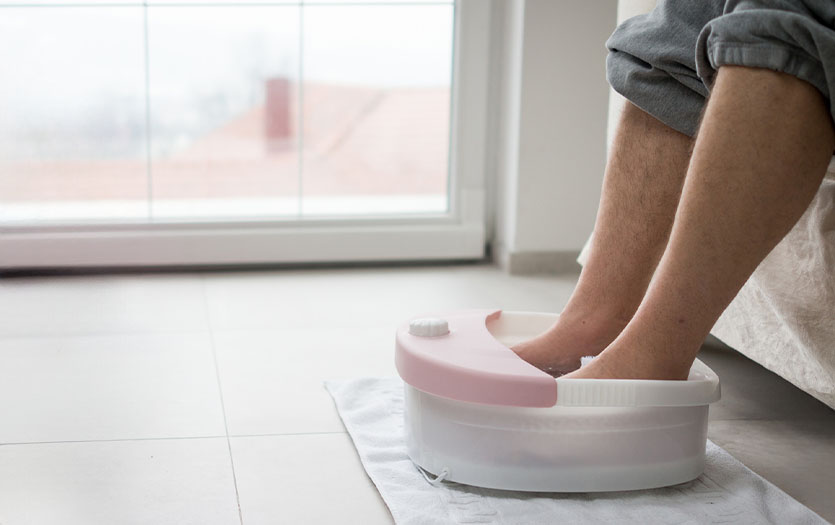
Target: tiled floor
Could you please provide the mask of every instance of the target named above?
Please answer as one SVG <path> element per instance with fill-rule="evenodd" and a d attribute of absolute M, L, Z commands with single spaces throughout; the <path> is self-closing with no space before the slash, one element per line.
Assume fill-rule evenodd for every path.
<path fill-rule="evenodd" d="M 510 277 L 489 266 L 436 267 L 23 278 L 0 278 L 0 524 L 160 524 L 391 523 L 391 516 L 363 470 L 321 381 L 329 377 L 395 374 L 392 356 L 393 329 L 400 322 L 418 313 L 469 307 L 501 307 L 508 310 L 560 310 L 577 277 Z M 706 346 L 701 357 L 722 376 L 724 397 L 711 411 L 710 437 L 738 458 L 831 521 L 835 519 L 831 490 L 835 469 L 835 412 L 743 357 L 719 345 Z"/>

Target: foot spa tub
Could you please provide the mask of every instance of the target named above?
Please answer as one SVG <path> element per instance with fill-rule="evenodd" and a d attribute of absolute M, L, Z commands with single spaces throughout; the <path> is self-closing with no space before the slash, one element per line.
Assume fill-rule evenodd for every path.
<path fill-rule="evenodd" d="M 696 359 L 686 381 L 583 379 L 557 379 L 521 359 L 510 347 L 546 331 L 556 321 L 556 314 L 486 310 L 459 312 L 411 320 L 397 329 L 395 363 L 405 385 L 405 434 L 409 456 L 416 465 L 439 478 L 476 486 L 499 489 L 546 492 L 581 492 L 635 490 L 673 485 L 697 478 L 703 472 L 709 404 L 720 398 L 720 384 L 715 372 Z"/>

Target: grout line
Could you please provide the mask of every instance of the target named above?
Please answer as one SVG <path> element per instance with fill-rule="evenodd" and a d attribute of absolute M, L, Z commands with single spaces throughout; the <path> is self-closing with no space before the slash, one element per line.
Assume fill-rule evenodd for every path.
<path fill-rule="evenodd" d="M 59 440 L 11 442 L 0 442 L 0 447 L 7 446 L 59 444 L 96 443 L 129 442 L 156 441 L 189 440 L 231 438 L 283 437 L 347 434 L 346 430 L 340 431 L 287 432 L 258 433 L 254 434 L 236 434 L 188 436 L 151 437 L 129 438 L 93 439 L 67 440 Z M 707 423 L 718 422 L 735 422 L 742 421 L 749 422 L 804 423 L 809 422 L 820 423 L 820 417 L 804 417 L 781 418 L 765 417 L 746 417 L 710 419 Z"/>
<path fill-rule="evenodd" d="M 203 302 L 205 318 L 210 331 L 209 332 L 210 343 L 215 370 L 218 389 L 218 393 L 222 411 L 225 435 L 229 457 L 231 470 L 233 478 L 233 482 L 240 525 L 243 525 L 242 513 L 238 486 L 229 432 L 222 385 L 218 363 L 214 333 L 211 330 L 211 319 L 208 304 L 208 298 L 205 283 L 205 276 L 201 276 L 201 285 L 203 293 Z"/>
<path fill-rule="evenodd" d="M 231 435 L 228 437 L 235 438 L 264 437 L 281 437 L 286 436 L 291 437 L 295 436 L 318 435 L 347 434 L 347 431 L 343 430 L 344 431 L 328 431 L 306 432 L 294 432 L 272 433 L 250 434 L 239 434 Z"/>
<path fill-rule="evenodd" d="M 185 330 L 179 329 L 147 331 L 108 331 L 86 332 L 67 332 L 40 334 L 33 333 L 9 334 L 4 334 L 0 333 L 0 341 L 55 339 L 84 338 L 119 337 L 128 336 L 132 337 L 149 336 L 193 335 L 211 334 L 211 332 L 208 327 L 201 329 L 189 329 Z M 239 330 L 227 330 L 235 332 Z M 242 332 L 248 329 L 241 329 Z"/>
<path fill-rule="evenodd" d="M 23 442 L 10 442 L 0 443 L 0 447 L 8 446 L 35 445 L 64 444 L 99 443 L 130 442 L 156 441 L 189 440 L 232 438 L 268 437 L 279 437 L 286 436 L 290 437 L 312 435 L 346 434 L 346 431 L 322 431 L 318 432 L 299 432 L 277 433 L 249 434 L 219 435 L 189 436 L 151 437 L 129 438 L 96 439 L 64 440 L 41 441 Z"/>
<path fill-rule="evenodd" d="M 75 440 L 34 441 L 32 442 L 12 442 L 0 443 L 0 447 L 20 445 L 36 445 L 59 444 L 94 443 L 129 442 L 154 441 L 182 440 L 197 439 L 215 439 L 226 437 L 222 435 L 207 435 L 205 436 L 182 436 L 160 437 L 126 438 Z"/>

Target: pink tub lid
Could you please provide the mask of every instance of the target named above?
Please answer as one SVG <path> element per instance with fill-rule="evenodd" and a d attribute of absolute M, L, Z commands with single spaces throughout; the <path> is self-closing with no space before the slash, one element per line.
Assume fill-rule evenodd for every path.
<path fill-rule="evenodd" d="M 553 377 L 521 359 L 517 354 L 494 338 L 487 328 L 487 322 L 501 315 L 501 310 L 477 310 L 434 316 L 447 322 L 449 332 L 444 335 L 421 336 L 410 333 L 410 326 L 408 322 L 397 329 L 396 337 L 395 364 L 400 375 L 405 382 L 422 391 L 439 396 L 462 401 L 486 404 L 529 407 L 549 407 L 555 405 L 557 398 L 557 382 Z"/>

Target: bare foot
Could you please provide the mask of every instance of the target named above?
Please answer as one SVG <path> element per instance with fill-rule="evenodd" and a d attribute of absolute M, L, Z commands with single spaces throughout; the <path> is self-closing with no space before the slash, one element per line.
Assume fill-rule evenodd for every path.
<path fill-rule="evenodd" d="M 521 358 L 553 376 L 558 377 L 578 369 L 581 357 L 598 355 L 617 337 L 628 321 L 609 316 L 597 315 L 582 315 L 564 312 L 548 331 L 528 341 L 518 344 L 512 348 Z"/>
<path fill-rule="evenodd" d="M 561 379 L 635 379 L 658 380 L 687 380 L 692 360 L 688 362 L 669 352 L 663 351 L 654 351 L 650 342 L 644 339 L 644 345 L 640 345 L 631 340 L 631 335 L 628 327 L 618 338 L 593 360 L 585 366 L 565 376 Z"/>

